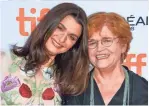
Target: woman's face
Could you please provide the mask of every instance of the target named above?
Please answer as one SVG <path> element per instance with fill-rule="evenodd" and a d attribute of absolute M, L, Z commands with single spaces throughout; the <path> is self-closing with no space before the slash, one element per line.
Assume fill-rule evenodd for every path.
<path fill-rule="evenodd" d="M 46 47 L 50 53 L 50 54 L 55 55 L 66 52 L 67 51 L 74 45 L 80 36 L 82 31 L 82 26 L 70 15 L 67 16 L 60 22 L 58 26 L 53 33 L 49 38 L 46 43 Z"/>
<path fill-rule="evenodd" d="M 102 27 L 101 32 L 98 31 L 93 33 L 93 35 L 89 38 L 88 43 L 88 49 L 90 62 L 98 69 L 103 69 L 113 67 L 114 65 L 121 64 L 121 53 L 124 53 L 126 49 L 126 47 L 124 45 L 120 44 L 119 39 L 116 35 L 115 37 L 114 34 L 109 30 L 107 26 L 103 26 L 103 29 Z"/>

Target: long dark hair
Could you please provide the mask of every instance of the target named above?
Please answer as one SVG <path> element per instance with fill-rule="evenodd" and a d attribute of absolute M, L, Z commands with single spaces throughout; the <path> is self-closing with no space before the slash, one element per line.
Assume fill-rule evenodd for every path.
<path fill-rule="evenodd" d="M 81 25 L 82 25 L 82 33 L 80 37 L 74 46 L 68 51 L 64 53 L 60 54 L 58 54 L 55 58 L 54 67 L 55 65 L 54 74 L 56 79 L 55 80 L 57 84 L 59 84 L 60 89 L 62 94 L 79 94 L 84 91 L 86 87 L 88 76 L 89 63 L 88 59 L 87 40 L 88 33 L 87 30 L 87 18 L 85 13 L 82 8 L 74 4 L 70 3 L 63 3 L 56 6 L 50 10 L 40 22 L 31 34 L 31 35 L 28 39 L 23 47 L 19 47 L 15 45 L 14 45 L 12 50 L 15 55 L 25 58 L 26 62 L 25 66 L 24 67 L 24 71 L 26 72 L 29 70 L 36 69 L 34 68 L 40 67 L 41 64 L 48 61 L 50 57 L 45 46 L 45 44 L 48 39 L 56 28 L 62 19 L 68 15 L 69 15 L 73 16 L 76 21 Z"/>

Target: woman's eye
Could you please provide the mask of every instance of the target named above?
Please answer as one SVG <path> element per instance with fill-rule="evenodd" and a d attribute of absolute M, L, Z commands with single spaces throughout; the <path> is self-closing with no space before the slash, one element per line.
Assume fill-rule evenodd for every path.
<path fill-rule="evenodd" d="M 77 39 L 73 36 L 69 35 L 71 36 L 69 36 L 71 40 L 76 41 Z"/>
<path fill-rule="evenodd" d="M 97 43 L 95 42 L 89 42 L 89 45 L 93 45 Z"/>
<path fill-rule="evenodd" d="M 64 29 L 60 26 L 56 27 L 60 30 L 62 30 Z"/>
<path fill-rule="evenodd" d="M 89 39 L 88 44 L 91 45 L 96 43 L 96 41 L 92 40 L 90 41 Z"/>
<path fill-rule="evenodd" d="M 112 41 L 112 39 L 103 39 L 103 42 L 107 42 L 107 43 Z"/>
<path fill-rule="evenodd" d="M 105 42 L 111 42 L 111 40 L 105 40 Z"/>

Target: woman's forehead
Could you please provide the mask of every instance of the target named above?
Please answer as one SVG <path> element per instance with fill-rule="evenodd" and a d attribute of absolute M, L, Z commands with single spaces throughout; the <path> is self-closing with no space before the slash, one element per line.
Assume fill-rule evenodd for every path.
<path fill-rule="evenodd" d="M 100 29 L 98 29 L 93 32 L 92 33 L 89 37 L 89 38 L 98 37 L 113 37 L 114 35 L 111 31 L 107 26 L 104 26 Z"/>

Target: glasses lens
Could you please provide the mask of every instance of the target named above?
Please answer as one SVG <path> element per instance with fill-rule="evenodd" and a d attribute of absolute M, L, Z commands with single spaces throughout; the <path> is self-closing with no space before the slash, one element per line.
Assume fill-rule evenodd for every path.
<path fill-rule="evenodd" d="M 98 42 L 89 42 L 88 44 L 88 48 L 92 48 L 91 49 L 96 47 L 97 43 Z"/>
<path fill-rule="evenodd" d="M 112 45 L 113 41 L 113 39 L 109 38 L 105 38 L 107 39 L 102 39 L 101 41 L 102 45 L 107 47 Z"/>

